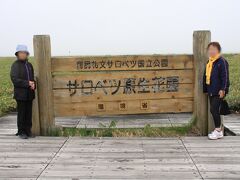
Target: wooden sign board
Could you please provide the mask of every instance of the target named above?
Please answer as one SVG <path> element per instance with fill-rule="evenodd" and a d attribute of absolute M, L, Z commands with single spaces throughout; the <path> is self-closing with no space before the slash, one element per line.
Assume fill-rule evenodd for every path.
<path fill-rule="evenodd" d="M 140 70 L 144 70 L 177 69 L 193 69 L 193 55 L 153 55 L 149 56 L 143 55 L 136 55 L 134 56 L 97 56 L 75 57 L 52 57 L 52 72 L 72 71 L 76 72 L 89 71 L 107 71 L 111 70 L 112 71 L 116 70 L 119 71 Z"/>
<path fill-rule="evenodd" d="M 52 57 L 52 66 L 54 98 L 55 116 L 101 115 L 114 114 L 127 114 L 177 112 L 192 112 L 194 75 L 193 77 L 193 57 L 190 55 L 181 55 L 167 56 L 154 55 L 150 56 L 108 56 L 86 57 Z"/>
<path fill-rule="evenodd" d="M 202 135 L 206 135 L 214 128 L 210 126 L 212 120 L 209 115 L 208 96 L 202 92 L 202 77 L 205 65 L 208 58 L 206 48 L 211 40 L 211 31 L 194 31 L 193 36 L 193 55 L 150 55 L 118 56 L 89 56 L 67 57 L 51 57 L 51 50 L 50 35 L 34 35 L 34 58 L 36 61 L 36 69 L 37 85 L 39 98 L 34 99 L 39 103 L 35 103 L 35 120 L 33 122 L 37 123 L 39 120 L 41 135 L 47 135 L 50 129 L 55 126 L 54 120 L 56 116 L 106 115 L 109 114 L 130 114 L 153 113 L 162 113 L 193 112 L 197 127 L 200 131 Z M 35 134 L 37 130 L 33 128 Z"/>

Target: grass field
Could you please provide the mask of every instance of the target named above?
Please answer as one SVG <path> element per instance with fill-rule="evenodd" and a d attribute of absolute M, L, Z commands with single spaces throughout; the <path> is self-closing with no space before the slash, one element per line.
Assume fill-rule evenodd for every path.
<path fill-rule="evenodd" d="M 0 57 L 0 116 L 1 116 L 9 111 L 14 110 L 16 106 L 15 102 L 12 98 L 12 86 L 9 75 L 11 65 L 15 59 L 14 57 Z M 230 74 L 230 83 L 231 83 L 229 95 L 228 94 L 227 99 L 232 110 L 239 111 L 240 109 L 240 54 L 225 54 L 224 57 L 228 60 L 229 64 Z M 30 57 L 30 63 L 31 61 L 34 65 L 34 62 Z"/>
<path fill-rule="evenodd" d="M 240 108 L 240 54 L 227 54 L 223 56 L 228 60 L 229 65 L 230 81 L 230 90 L 228 96 L 227 94 L 227 99 L 229 103 L 231 109 L 239 112 Z"/>
<path fill-rule="evenodd" d="M 200 135 L 197 133 L 192 131 L 195 131 L 193 130 L 191 125 L 192 124 L 181 127 L 152 127 L 148 124 L 143 128 L 129 128 L 124 129 L 118 128 L 111 127 L 113 128 L 100 128 L 96 129 L 90 128 L 91 129 L 83 128 L 66 128 L 51 130 L 51 132 L 49 132 L 48 136 L 64 136 L 68 137 L 68 136 L 95 137 L 176 137 L 189 135 Z"/>

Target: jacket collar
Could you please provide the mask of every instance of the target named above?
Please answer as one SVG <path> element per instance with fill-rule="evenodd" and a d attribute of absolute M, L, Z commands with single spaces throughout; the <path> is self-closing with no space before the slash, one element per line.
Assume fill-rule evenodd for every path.
<path fill-rule="evenodd" d="M 213 61 L 213 65 L 217 63 L 222 57 L 221 55 L 214 63 Z"/>
<path fill-rule="evenodd" d="M 28 61 L 28 59 L 24 60 L 21 60 L 17 59 L 17 61 L 23 63 L 27 63 Z"/>

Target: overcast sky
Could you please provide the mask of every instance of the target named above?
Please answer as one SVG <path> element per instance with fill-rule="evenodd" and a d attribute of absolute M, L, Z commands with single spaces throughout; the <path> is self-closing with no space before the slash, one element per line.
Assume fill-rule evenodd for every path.
<path fill-rule="evenodd" d="M 152 54 L 181 53 L 192 53 L 192 34 L 194 30 L 211 30 L 212 34 L 212 40 L 218 41 L 222 44 L 224 52 L 240 52 L 240 0 L 0 0 L 0 56 L 8 56 L 13 55 L 17 44 L 28 44 L 31 54 L 33 49 L 32 40 L 34 34 L 48 34 L 51 36 L 52 50 L 52 55 L 105 55 L 128 54 Z"/>

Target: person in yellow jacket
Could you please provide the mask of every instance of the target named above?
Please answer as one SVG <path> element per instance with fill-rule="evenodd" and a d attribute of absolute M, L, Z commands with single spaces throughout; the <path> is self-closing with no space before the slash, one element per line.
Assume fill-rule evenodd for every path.
<path fill-rule="evenodd" d="M 221 54 L 221 47 L 219 43 L 217 42 L 210 42 L 207 47 L 209 58 L 208 62 L 206 65 L 206 67 L 203 78 L 203 92 L 208 94 L 210 102 L 210 111 L 213 117 L 215 128 L 212 133 L 208 134 L 209 139 L 219 139 L 223 137 L 223 132 L 221 128 L 220 107 L 221 102 L 228 92 L 229 86 L 229 71 L 228 64 L 227 60 L 222 57 Z"/>

